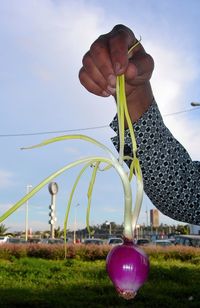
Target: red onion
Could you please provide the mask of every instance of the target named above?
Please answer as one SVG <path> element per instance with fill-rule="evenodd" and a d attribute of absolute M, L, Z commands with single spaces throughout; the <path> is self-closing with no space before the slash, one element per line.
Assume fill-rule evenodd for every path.
<path fill-rule="evenodd" d="M 106 269 L 108 274 L 116 289 L 120 296 L 126 299 L 130 299 L 134 298 L 139 288 L 144 284 L 147 279 L 149 271 L 149 260 L 147 255 L 131 241 L 125 240 L 123 245 L 115 246 L 109 253 L 106 260 Z"/>

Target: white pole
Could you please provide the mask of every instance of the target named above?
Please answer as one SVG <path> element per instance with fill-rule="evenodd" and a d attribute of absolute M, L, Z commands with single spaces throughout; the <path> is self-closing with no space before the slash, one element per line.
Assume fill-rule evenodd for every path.
<path fill-rule="evenodd" d="M 29 204 L 27 199 L 26 203 L 26 207 L 25 222 L 25 239 L 27 242 L 28 238 L 28 208 Z M 27 195 L 32 187 L 32 185 L 27 185 L 26 188 L 26 193 Z"/>
<path fill-rule="evenodd" d="M 77 214 L 77 207 L 81 205 L 79 203 L 75 205 L 75 210 L 74 225 L 74 245 L 76 242 L 76 236 L 77 222 L 77 216 L 76 218 Z"/>

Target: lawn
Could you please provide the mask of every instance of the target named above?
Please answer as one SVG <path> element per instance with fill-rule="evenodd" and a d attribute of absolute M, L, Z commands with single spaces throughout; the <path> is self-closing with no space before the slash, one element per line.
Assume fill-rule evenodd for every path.
<path fill-rule="evenodd" d="M 189 260 L 183 261 L 171 258 L 167 260 L 153 256 L 151 258 L 151 269 L 148 282 L 141 288 L 134 300 L 127 301 L 119 297 L 116 293 L 106 274 L 104 260 L 86 261 L 74 259 L 60 260 L 48 260 L 36 258 L 23 258 L 8 260 L 0 260 L 0 307 L 4 308 L 20 307 L 52 307 L 56 308 L 67 307 L 89 307 L 134 307 L 138 308 L 175 307 L 179 308 L 200 307 L 200 263 L 198 257 L 196 263 Z"/>

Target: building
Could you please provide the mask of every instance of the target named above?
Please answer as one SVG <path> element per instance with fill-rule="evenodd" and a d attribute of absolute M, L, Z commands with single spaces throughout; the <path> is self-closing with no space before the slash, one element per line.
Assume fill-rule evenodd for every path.
<path fill-rule="evenodd" d="M 159 227 L 159 211 L 156 209 L 151 209 L 150 212 L 150 224 L 151 226 L 156 228 Z"/>
<path fill-rule="evenodd" d="M 195 235 L 200 235 L 200 226 L 198 225 L 193 225 L 191 224 L 189 225 L 190 229 L 190 234 Z"/>

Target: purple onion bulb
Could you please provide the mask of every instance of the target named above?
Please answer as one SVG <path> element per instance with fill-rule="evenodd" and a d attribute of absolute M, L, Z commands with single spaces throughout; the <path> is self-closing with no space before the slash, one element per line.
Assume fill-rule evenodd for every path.
<path fill-rule="evenodd" d="M 117 291 L 119 295 L 126 299 L 130 299 L 134 298 L 137 293 L 138 289 L 144 284 L 148 277 L 149 269 L 149 260 L 147 255 L 131 241 L 127 240 L 124 240 L 124 244 L 122 245 L 115 246 L 109 253 L 106 260 L 106 268 L 107 272 Z"/>

